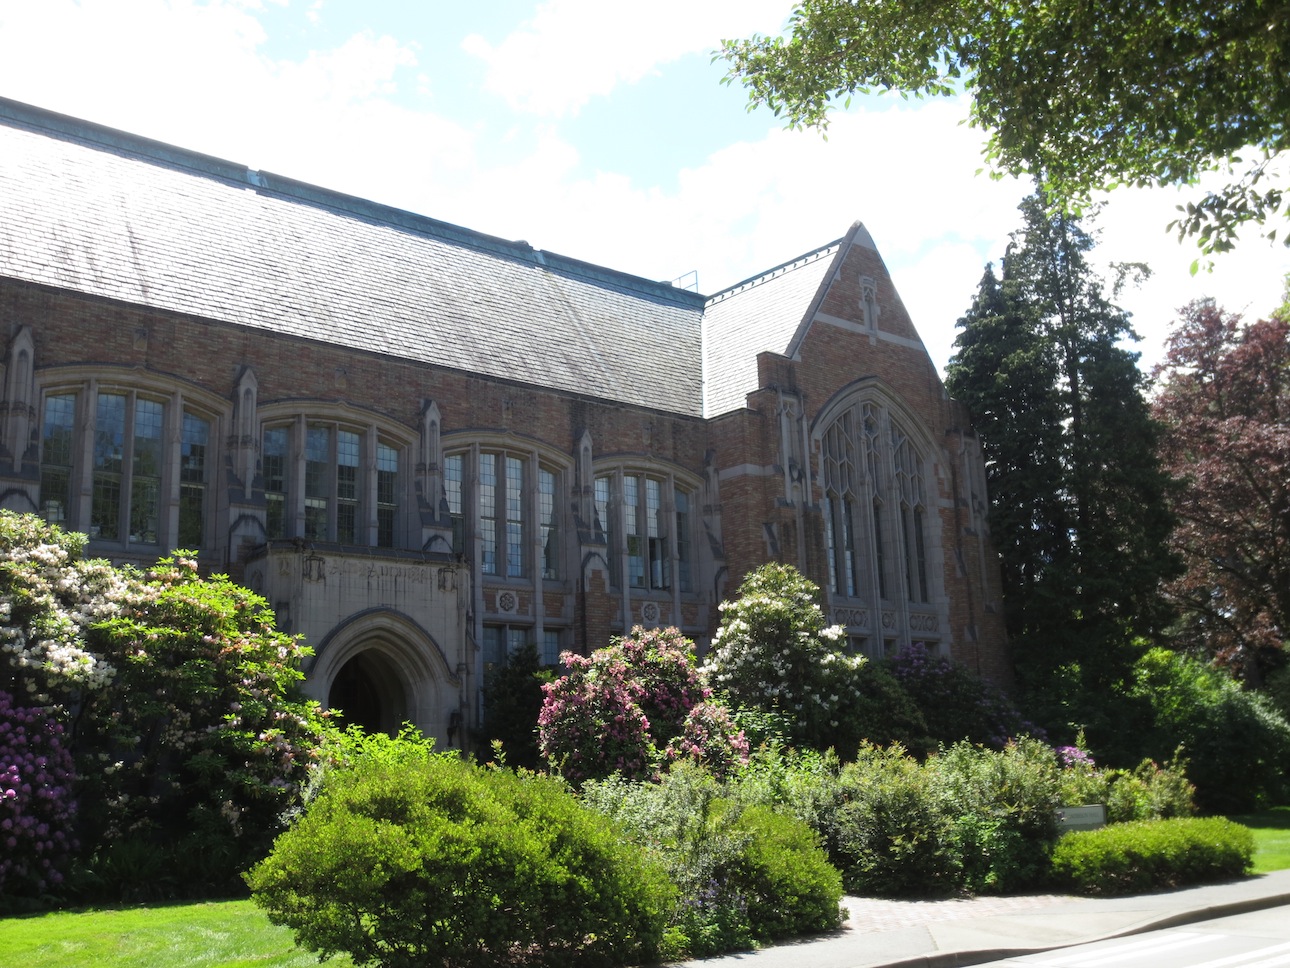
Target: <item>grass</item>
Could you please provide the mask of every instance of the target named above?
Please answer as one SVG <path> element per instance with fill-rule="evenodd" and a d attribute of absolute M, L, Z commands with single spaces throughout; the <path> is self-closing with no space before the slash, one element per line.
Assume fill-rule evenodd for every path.
<path fill-rule="evenodd" d="M 107 968 L 306 968 L 319 964 L 315 955 L 295 947 L 289 930 L 272 925 L 249 900 L 56 913 L 0 919 L 0 962 L 30 968 L 84 968 L 87 964 Z M 345 955 L 325 963 L 336 968 L 352 968 L 352 961 Z"/>
<path fill-rule="evenodd" d="M 1229 818 L 1251 829 L 1255 837 L 1254 873 L 1263 873 L 1290 868 L 1290 806 L 1281 806 L 1254 814 L 1234 816 Z"/>

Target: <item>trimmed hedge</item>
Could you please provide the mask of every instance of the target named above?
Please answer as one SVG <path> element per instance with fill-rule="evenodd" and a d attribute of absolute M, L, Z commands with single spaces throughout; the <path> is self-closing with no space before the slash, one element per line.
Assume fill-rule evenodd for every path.
<path fill-rule="evenodd" d="M 1146 892 L 1241 877 L 1251 870 L 1254 844 L 1251 830 L 1223 818 L 1178 818 L 1166 820 L 1114 824 L 1097 830 L 1070 833 L 1057 842 L 1052 855 L 1052 869 L 1057 882 L 1080 893 L 1092 895 L 1116 895 Z"/>

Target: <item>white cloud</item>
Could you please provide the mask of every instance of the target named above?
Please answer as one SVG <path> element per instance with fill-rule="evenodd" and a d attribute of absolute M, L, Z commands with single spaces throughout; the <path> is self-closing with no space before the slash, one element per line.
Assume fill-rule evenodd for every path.
<path fill-rule="evenodd" d="M 607 96 L 619 83 L 636 83 L 656 68 L 689 53 L 704 53 L 717 47 L 722 38 L 778 31 L 792 7 L 791 0 L 710 0 L 697 4 L 689 0 L 658 0 L 650 4 L 625 5 L 596 0 L 551 0 L 538 6 L 534 16 L 494 46 L 479 34 L 471 34 L 461 43 L 464 50 L 489 65 L 484 89 L 502 96 L 512 109 L 554 118 L 574 114 L 593 97 Z"/>

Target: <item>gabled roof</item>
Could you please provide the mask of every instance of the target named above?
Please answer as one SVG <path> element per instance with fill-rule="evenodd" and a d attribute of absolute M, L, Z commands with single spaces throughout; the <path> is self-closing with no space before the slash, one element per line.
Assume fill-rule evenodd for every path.
<path fill-rule="evenodd" d="M 701 297 L 693 293 L 262 172 L 0 99 L 0 276 L 153 308 L 686 415 L 701 415 Z"/>
<path fill-rule="evenodd" d="M 745 406 L 746 395 L 758 388 L 757 355 L 765 350 L 791 356 L 800 333 L 822 295 L 848 239 L 844 238 L 826 245 L 708 298 L 704 320 L 704 414 L 710 418 Z"/>

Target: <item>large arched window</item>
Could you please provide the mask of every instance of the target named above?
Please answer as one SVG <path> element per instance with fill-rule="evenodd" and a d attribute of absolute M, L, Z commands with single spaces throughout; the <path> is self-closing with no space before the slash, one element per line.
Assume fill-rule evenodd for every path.
<path fill-rule="evenodd" d="M 47 388 L 41 404 L 40 509 L 47 521 L 87 533 L 92 541 L 121 547 L 154 549 L 182 547 L 199 550 L 209 545 L 211 501 L 210 448 L 215 435 L 215 414 L 180 394 L 163 388 L 124 386 L 102 381 L 86 380 Z"/>
<path fill-rule="evenodd" d="M 930 598 L 924 457 L 909 435 L 904 418 L 883 407 L 878 400 L 861 400 L 839 410 L 819 435 L 823 521 L 830 592 L 838 598 L 862 600 L 877 604 L 903 597 L 906 602 L 926 603 Z"/>
<path fill-rule="evenodd" d="M 346 417 L 297 416 L 264 420 L 260 467 L 266 505 L 266 535 L 269 539 L 298 538 L 351 545 L 383 547 L 402 547 L 401 496 L 406 485 L 401 474 L 406 444 L 374 426 Z"/>

